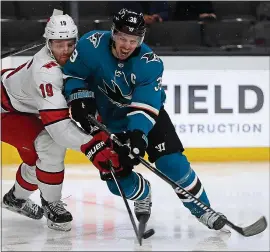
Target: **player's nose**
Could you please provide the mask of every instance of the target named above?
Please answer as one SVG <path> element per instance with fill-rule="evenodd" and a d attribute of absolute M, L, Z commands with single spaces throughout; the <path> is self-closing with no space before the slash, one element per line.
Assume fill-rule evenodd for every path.
<path fill-rule="evenodd" d="M 122 48 L 125 50 L 130 50 L 130 46 L 131 45 L 127 44 Z"/>
<path fill-rule="evenodd" d="M 124 43 L 123 46 L 124 49 L 129 50 L 131 45 L 130 42 L 129 43 L 128 41 Z"/>
<path fill-rule="evenodd" d="M 65 54 L 68 53 L 68 46 L 65 46 L 63 49 L 63 51 Z"/>
<path fill-rule="evenodd" d="M 64 45 L 63 48 L 63 52 L 64 54 L 68 54 L 69 52 L 69 46 L 68 45 Z"/>

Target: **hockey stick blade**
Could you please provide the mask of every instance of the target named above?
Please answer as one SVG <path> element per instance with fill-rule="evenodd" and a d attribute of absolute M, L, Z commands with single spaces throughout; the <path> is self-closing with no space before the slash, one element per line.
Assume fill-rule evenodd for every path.
<path fill-rule="evenodd" d="M 145 233 L 147 222 L 149 218 L 150 217 L 146 216 L 142 215 L 140 218 L 138 228 L 138 234 L 140 246 L 142 244 L 142 240 Z"/>
<path fill-rule="evenodd" d="M 257 235 L 265 230 L 267 226 L 267 222 L 265 217 L 263 216 L 257 221 L 249 226 L 242 228 L 235 225 L 227 219 L 226 218 L 225 224 L 229 226 L 237 232 L 246 237 L 251 236 Z M 179 193 L 183 195 L 189 199 L 198 206 L 205 210 L 205 211 L 220 215 L 220 213 L 215 212 L 212 208 L 203 204 L 200 200 L 193 197 L 181 187 L 177 187 L 175 188 L 173 184 L 172 186 L 174 187 L 175 191 L 177 194 Z"/>
<path fill-rule="evenodd" d="M 154 235 L 155 234 L 155 230 L 151 228 L 151 229 L 148 230 L 144 233 L 143 238 L 143 239 L 147 239 Z"/>
<path fill-rule="evenodd" d="M 253 236 L 258 234 L 262 232 L 266 229 L 267 225 L 267 221 L 265 217 L 263 215 L 261 218 L 254 223 L 246 227 L 242 228 L 235 225 L 229 221 L 227 220 L 226 224 L 242 235 L 246 237 Z"/>

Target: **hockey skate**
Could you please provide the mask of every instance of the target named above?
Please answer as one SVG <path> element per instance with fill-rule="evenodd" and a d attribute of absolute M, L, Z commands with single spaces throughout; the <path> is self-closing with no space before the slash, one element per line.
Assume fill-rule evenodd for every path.
<path fill-rule="evenodd" d="M 135 210 L 134 208 L 134 210 L 137 220 L 140 221 L 142 217 L 147 222 L 150 217 L 151 213 L 152 202 L 151 199 L 151 190 L 150 183 L 147 181 L 149 188 L 149 192 L 146 198 L 142 200 L 136 200 L 134 203 Z"/>
<path fill-rule="evenodd" d="M 47 223 L 48 227 L 55 230 L 64 231 L 70 231 L 71 229 L 71 222 L 73 219 L 72 214 L 63 207 L 67 205 L 65 203 L 59 200 L 59 201 L 52 202 L 48 202 L 41 196 L 40 195 L 41 199 L 42 206 L 44 210 L 44 215 L 47 219 Z"/>
<path fill-rule="evenodd" d="M 218 213 L 218 215 L 214 213 L 206 212 L 203 215 L 198 218 L 198 220 L 209 228 L 209 229 L 220 230 L 225 226 L 226 222 L 226 217 L 223 215 Z"/>
<path fill-rule="evenodd" d="M 39 205 L 35 204 L 32 200 L 28 198 L 27 200 L 23 199 L 19 199 L 15 197 L 13 193 L 15 189 L 14 185 L 10 190 L 9 192 L 4 195 L 2 204 L 4 208 L 14 212 L 36 220 L 41 219 L 43 216 L 44 211 L 43 210 Z"/>
<path fill-rule="evenodd" d="M 138 232 L 140 243 L 141 244 L 142 239 L 146 229 L 146 226 L 151 214 L 152 201 L 151 200 L 151 189 L 150 184 L 147 180 L 147 182 L 149 186 L 149 192 L 146 198 L 142 200 L 138 200 L 134 202 L 135 209 L 134 210 L 137 220 L 139 221 Z"/>

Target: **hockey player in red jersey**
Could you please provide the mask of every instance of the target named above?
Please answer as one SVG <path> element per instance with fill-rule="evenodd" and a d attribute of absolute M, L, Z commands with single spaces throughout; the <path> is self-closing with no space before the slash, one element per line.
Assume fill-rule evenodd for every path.
<path fill-rule="evenodd" d="M 64 159 L 67 148 L 82 151 L 93 163 L 100 170 L 109 165 L 109 159 L 117 172 L 121 169 L 117 154 L 109 147 L 111 143 L 107 135 L 100 131 L 94 129 L 90 135 L 83 131 L 70 119 L 68 106 L 62 92 L 63 82 L 61 68 L 69 58 L 74 50 L 78 34 L 77 27 L 69 15 L 52 15 L 46 26 L 44 36 L 47 44 L 27 62 L 15 69 L 4 69 L 1 73 L 1 113 L 2 141 L 16 147 L 22 160 L 17 172 L 15 184 L 3 198 L 3 207 L 34 219 L 41 219 L 43 215 L 47 218 L 47 223 L 49 228 L 66 231 L 71 229 L 72 214 L 64 208 L 65 204 L 61 200 L 61 193 L 64 176 Z M 42 207 L 34 203 L 29 197 L 36 189 L 40 189 Z M 87 96 L 91 97 L 94 93 L 88 92 Z"/>

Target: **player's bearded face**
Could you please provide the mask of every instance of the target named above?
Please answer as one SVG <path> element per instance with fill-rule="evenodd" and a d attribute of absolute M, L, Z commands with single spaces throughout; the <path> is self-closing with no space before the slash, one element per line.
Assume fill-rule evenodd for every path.
<path fill-rule="evenodd" d="M 114 35 L 115 47 L 113 50 L 114 55 L 121 60 L 124 60 L 128 58 L 134 51 L 138 45 L 139 41 L 140 38 L 137 36 L 127 34 L 120 32 L 118 32 L 118 33 Z"/>
<path fill-rule="evenodd" d="M 69 39 L 67 40 L 52 40 L 50 43 L 50 47 L 52 52 L 54 56 L 57 61 L 61 66 L 65 64 L 71 55 L 75 48 L 76 40 L 74 39 Z"/>

